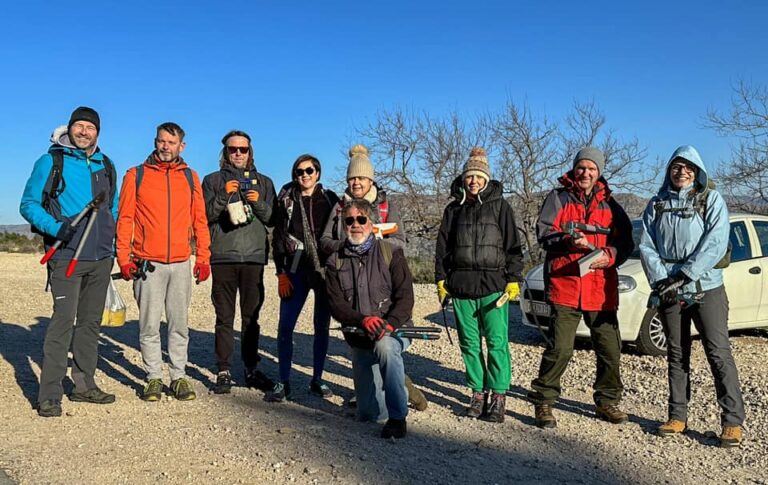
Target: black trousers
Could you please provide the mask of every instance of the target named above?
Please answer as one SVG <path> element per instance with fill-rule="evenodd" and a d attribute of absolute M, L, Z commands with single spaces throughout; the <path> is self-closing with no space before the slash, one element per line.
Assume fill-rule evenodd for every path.
<path fill-rule="evenodd" d="M 687 406 L 691 396 L 690 377 L 691 333 L 691 321 L 700 334 L 706 356 L 714 378 L 717 400 L 721 408 L 721 424 L 726 425 L 741 425 L 745 419 L 745 411 L 736 366 L 731 352 L 727 324 L 729 304 L 724 285 L 706 292 L 699 303 L 683 308 L 678 304 L 662 307 L 659 311 L 667 337 L 669 394 L 668 408 L 669 418 L 687 422 Z"/>
<path fill-rule="evenodd" d="M 68 353 L 71 347 L 73 358 L 72 378 L 77 392 L 83 392 L 96 386 L 94 376 L 98 359 L 98 341 L 108 285 L 113 261 L 111 257 L 98 261 L 80 261 L 69 279 L 65 275 L 69 260 L 58 260 L 49 262 L 50 278 L 50 287 L 54 304 L 53 314 L 46 331 L 43 349 L 43 356 L 38 403 L 48 400 L 61 400 L 63 393 L 62 379 L 66 376 L 68 364 Z"/>
<path fill-rule="evenodd" d="M 237 292 L 240 291 L 240 309 L 242 322 L 241 331 L 241 355 L 246 369 L 254 369 L 260 360 L 258 350 L 260 334 L 259 315 L 264 300 L 263 265 L 248 263 L 235 263 L 231 264 L 212 264 L 212 290 L 211 297 L 216 316 L 215 333 L 215 350 L 219 372 L 231 370 L 231 359 L 234 348 L 234 319 Z"/>

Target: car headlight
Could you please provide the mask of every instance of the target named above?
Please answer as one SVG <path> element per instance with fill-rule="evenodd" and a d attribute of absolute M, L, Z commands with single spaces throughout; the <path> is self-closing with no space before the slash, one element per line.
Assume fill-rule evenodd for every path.
<path fill-rule="evenodd" d="M 635 279 L 629 276 L 619 275 L 618 280 L 618 291 L 621 293 L 628 292 L 634 290 L 637 286 Z"/>

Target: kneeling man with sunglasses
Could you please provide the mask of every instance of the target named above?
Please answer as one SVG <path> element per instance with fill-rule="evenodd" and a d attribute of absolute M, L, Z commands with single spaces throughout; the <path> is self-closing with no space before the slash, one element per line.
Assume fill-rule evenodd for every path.
<path fill-rule="evenodd" d="M 340 218 L 344 225 L 346 237 L 343 247 L 332 254 L 326 262 L 326 280 L 332 315 L 344 327 L 355 327 L 356 331 L 345 332 L 345 338 L 352 351 L 353 380 L 357 399 L 357 415 L 359 420 L 385 423 L 381 436 L 385 438 L 404 438 L 406 434 L 407 403 L 408 399 L 402 355 L 409 345 L 409 339 L 395 335 L 394 331 L 401 326 L 412 325 L 411 318 L 414 302 L 412 277 L 402 249 L 373 235 L 373 224 L 370 217 L 372 210 L 371 204 L 363 199 L 355 199 L 345 205 Z"/>

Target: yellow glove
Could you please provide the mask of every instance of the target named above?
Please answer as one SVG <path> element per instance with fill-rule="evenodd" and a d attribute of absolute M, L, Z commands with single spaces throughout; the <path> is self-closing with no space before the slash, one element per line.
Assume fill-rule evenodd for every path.
<path fill-rule="evenodd" d="M 505 292 L 508 296 L 510 301 L 515 301 L 519 299 L 520 290 L 518 282 L 509 282 L 505 288 Z"/>
<path fill-rule="evenodd" d="M 437 282 L 437 288 L 438 298 L 441 305 L 444 305 L 446 298 L 450 296 L 450 295 L 446 288 L 445 287 L 445 280 L 441 280 Z"/>

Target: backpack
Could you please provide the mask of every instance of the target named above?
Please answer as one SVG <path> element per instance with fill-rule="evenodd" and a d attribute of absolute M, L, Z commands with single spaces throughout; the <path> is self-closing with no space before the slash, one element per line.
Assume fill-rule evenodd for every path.
<path fill-rule="evenodd" d="M 136 167 L 135 193 L 135 197 L 138 197 L 139 189 L 143 179 L 144 175 L 144 168 L 143 164 Z M 190 167 L 185 167 L 183 171 L 189 185 L 190 189 L 191 199 L 193 203 L 194 200 L 194 181 Z"/>
<path fill-rule="evenodd" d="M 685 212 L 693 210 L 695 214 L 698 214 L 702 221 L 706 221 L 707 201 L 709 192 L 716 189 L 716 185 L 713 179 L 708 178 L 707 187 L 693 196 L 693 200 L 692 207 L 683 207 L 665 208 L 666 204 L 669 199 L 660 199 L 654 203 L 654 210 L 655 214 L 653 223 L 654 227 L 660 219 L 662 213 Z M 732 251 L 732 245 L 729 239 L 726 252 L 722 259 L 715 264 L 714 269 L 722 269 L 730 266 Z"/>
<path fill-rule="evenodd" d="M 389 267 L 391 263 L 393 255 L 393 249 L 392 244 L 388 241 L 384 240 L 380 240 L 381 246 L 380 246 L 384 260 L 385 264 Z M 335 265 L 337 271 L 341 270 L 343 263 L 343 259 L 337 256 L 336 260 Z"/>
<path fill-rule="evenodd" d="M 55 144 L 50 146 L 48 152 L 52 158 L 52 165 L 47 179 L 44 185 L 41 204 L 46 211 L 58 219 L 60 216 L 59 209 L 53 206 L 55 202 L 67 187 L 63 175 L 64 165 L 63 158 L 62 145 Z M 110 191 L 109 198 L 110 209 L 113 207 L 116 184 L 116 173 L 114 165 L 107 155 L 102 153 L 103 159 L 104 169 L 109 182 Z M 32 232 L 41 235 L 46 235 L 34 226 L 31 226 Z"/>

